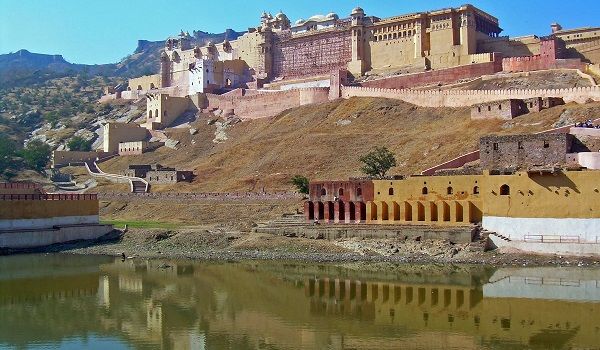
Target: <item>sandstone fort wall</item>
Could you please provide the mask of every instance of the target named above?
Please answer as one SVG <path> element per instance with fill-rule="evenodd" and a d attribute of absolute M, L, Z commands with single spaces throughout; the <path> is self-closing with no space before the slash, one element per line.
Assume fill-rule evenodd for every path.
<path fill-rule="evenodd" d="M 565 102 L 574 102 L 583 103 L 590 99 L 596 101 L 600 101 L 600 86 L 584 87 L 560 89 L 530 89 L 508 90 L 448 90 L 444 91 L 432 90 L 389 89 L 365 87 L 354 87 L 342 86 L 342 98 L 359 97 L 377 97 L 397 99 L 423 107 L 465 107 L 480 103 L 510 99 L 524 99 L 538 97 L 562 97 Z"/>
<path fill-rule="evenodd" d="M 219 109 L 224 110 L 233 109 L 235 114 L 240 117 L 247 119 L 253 119 L 277 115 L 285 110 L 307 104 L 319 103 L 328 101 L 329 92 L 329 88 L 308 88 L 310 89 L 293 90 L 270 92 L 262 92 L 254 94 L 241 95 L 241 90 L 234 90 L 228 94 L 222 95 L 206 94 L 206 97 L 209 110 Z"/>
<path fill-rule="evenodd" d="M 502 70 L 500 57 L 495 54 L 485 54 L 491 61 L 483 63 L 478 63 L 444 69 L 437 70 L 380 79 L 365 82 L 360 85 L 364 87 L 378 88 L 401 89 L 410 87 L 437 84 L 450 84 L 462 79 L 476 78 L 485 75 L 492 75 Z"/>

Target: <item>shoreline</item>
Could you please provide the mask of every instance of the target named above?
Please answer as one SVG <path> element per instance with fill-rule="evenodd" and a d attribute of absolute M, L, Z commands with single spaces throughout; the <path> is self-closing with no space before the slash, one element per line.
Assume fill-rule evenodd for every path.
<path fill-rule="evenodd" d="M 315 263 L 350 263 L 439 264 L 502 266 L 561 266 L 600 267 L 600 259 L 596 257 L 584 257 L 530 254 L 516 251 L 506 252 L 495 250 L 484 252 L 481 248 L 481 242 L 459 244 L 438 240 L 401 241 L 397 239 L 341 239 L 331 241 L 320 239 L 278 236 L 238 231 L 226 231 L 218 229 L 198 229 L 176 230 L 152 229 L 132 229 L 123 233 L 116 231 L 98 240 L 73 242 L 32 249 L 12 250 L 0 251 L 0 255 L 40 253 L 53 253 L 83 255 L 99 255 L 119 257 L 124 253 L 128 258 L 221 261 L 265 260 L 272 261 L 289 261 Z"/>

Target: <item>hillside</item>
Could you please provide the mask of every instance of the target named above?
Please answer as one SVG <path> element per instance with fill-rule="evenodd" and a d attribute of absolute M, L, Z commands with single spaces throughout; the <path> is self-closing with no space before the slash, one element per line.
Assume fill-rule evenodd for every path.
<path fill-rule="evenodd" d="M 519 117 L 511 121 L 470 121 L 470 108 L 421 108 L 401 101 L 373 98 L 353 98 L 289 110 L 274 118 L 246 121 L 235 125 L 226 130 L 228 140 L 219 144 L 214 144 L 215 126 L 206 124 L 210 116 L 202 116 L 193 126 L 200 131 L 192 137 L 187 129 L 172 129 L 168 131 L 170 136 L 182 142 L 178 151 L 163 147 L 154 152 L 138 156 L 119 157 L 101 164 L 105 171 L 120 172 L 130 164 L 158 163 L 183 169 L 193 169 L 198 175 L 192 184 L 173 186 L 154 186 L 153 191 L 259 191 L 290 190 L 289 178 L 300 173 L 312 179 L 345 179 L 351 176 L 360 176 L 358 157 L 377 145 L 388 146 L 397 156 L 399 166 L 391 171 L 395 174 L 412 174 L 477 148 L 479 137 L 490 133 L 512 134 L 533 132 L 551 128 L 558 122 L 566 124 L 600 115 L 600 103 L 561 106 Z"/>

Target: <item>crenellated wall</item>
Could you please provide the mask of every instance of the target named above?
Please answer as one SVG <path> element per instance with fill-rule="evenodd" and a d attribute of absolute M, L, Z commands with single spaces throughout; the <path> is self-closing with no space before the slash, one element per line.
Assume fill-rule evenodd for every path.
<path fill-rule="evenodd" d="M 538 89 L 492 90 L 447 90 L 443 91 L 431 90 L 391 89 L 363 87 L 354 87 L 342 86 L 342 98 L 359 97 L 377 97 L 397 99 L 420 106 L 427 107 L 464 107 L 473 105 L 479 103 L 511 99 L 524 99 L 538 97 L 562 97 L 566 103 L 571 102 L 583 103 L 590 99 L 596 101 L 600 101 L 600 86 L 570 88 L 560 89 Z"/>

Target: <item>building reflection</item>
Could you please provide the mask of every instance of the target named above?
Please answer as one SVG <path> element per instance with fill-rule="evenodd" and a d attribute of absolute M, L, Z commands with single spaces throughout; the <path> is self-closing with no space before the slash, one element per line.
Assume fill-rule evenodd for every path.
<path fill-rule="evenodd" d="M 96 334 L 122 340 L 137 348 L 190 349 L 234 348 L 239 349 L 273 348 L 288 349 L 341 349 L 450 348 L 475 349 L 483 347 L 530 348 L 570 347 L 575 348 L 596 348 L 600 338 L 600 274 L 599 270 L 506 268 L 490 271 L 480 268 L 451 271 L 422 270 L 408 266 L 373 272 L 329 265 L 276 264 L 264 263 L 196 263 L 188 261 L 121 260 L 101 258 L 85 264 L 80 261 L 63 270 L 57 269 L 48 277 L 48 270 L 24 267 L 0 274 L 0 323 L 13 325 L 20 333 L 0 326 L 0 344 L 26 348 L 33 333 L 38 343 L 58 343 L 61 339 Z"/>

